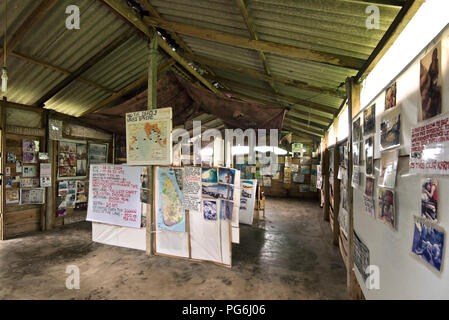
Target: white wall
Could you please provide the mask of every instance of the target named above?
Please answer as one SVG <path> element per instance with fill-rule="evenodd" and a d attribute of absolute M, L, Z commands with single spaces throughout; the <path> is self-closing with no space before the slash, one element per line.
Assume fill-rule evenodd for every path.
<path fill-rule="evenodd" d="M 442 64 L 443 80 L 443 100 L 442 113 L 449 113 L 449 74 L 448 70 L 449 44 L 449 31 L 445 30 L 440 37 L 433 42 L 428 44 L 449 22 L 449 0 L 428 0 L 418 12 L 395 44 L 365 81 L 361 96 L 363 109 L 376 103 L 375 164 L 376 184 L 379 168 L 380 119 L 384 109 L 384 89 L 397 79 L 397 107 L 401 108 L 401 120 L 402 120 L 400 157 L 395 192 L 397 226 L 395 230 L 365 213 L 363 203 L 363 192 L 365 185 L 365 176 L 362 174 L 362 184 L 358 189 L 354 189 L 354 230 L 370 250 L 370 264 L 380 267 L 380 290 L 367 290 L 356 266 L 355 272 L 366 299 L 449 299 L 449 279 L 448 254 L 444 254 L 442 273 L 434 272 L 431 267 L 411 253 L 413 234 L 413 216 L 420 216 L 421 180 L 424 176 L 409 174 L 409 156 L 411 127 L 417 123 L 419 98 L 419 61 L 440 38 L 443 40 Z M 449 199 L 442 196 L 449 193 L 449 176 L 437 176 L 439 184 L 439 225 L 447 232 L 449 228 Z M 410 65 L 405 71 L 399 74 L 406 65 Z M 375 201 L 377 198 L 377 190 L 375 190 Z M 378 207 L 376 200 L 376 215 Z M 361 171 L 366 172 L 362 166 Z"/>

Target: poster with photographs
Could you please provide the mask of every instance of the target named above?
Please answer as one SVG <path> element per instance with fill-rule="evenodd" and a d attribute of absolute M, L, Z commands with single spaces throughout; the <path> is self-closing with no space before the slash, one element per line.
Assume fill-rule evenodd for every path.
<path fill-rule="evenodd" d="M 360 165 L 360 142 L 354 142 L 353 145 L 353 165 Z"/>
<path fill-rule="evenodd" d="M 362 137 L 362 136 L 361 117 L 358 117 L 353 123 L 353 142 L 360 141 Z"/>
<path fill-rule="evenodd" d="M 363 195 L 364 205 L 365 212 L 370 216 L 374 218 L 375 218 L 375 203 L 373 198 L 365 195 Z"/>
<path fill-rule="evenodd" d="M 421 216 L 436 222 L 437 221 L 438 203 L 438 183 L 437 179 L 431 178 L 424 178 L 421 182 L 422 189 L 421 192 Z"/>
<path fill-rule="evenodd" d="M 86 183 L 83 181 L 76 181 L 76 185 L 75 204 L 75 210 L 87 210 L 88 200 L 86 187 Z"/>
<path fill-rule="evenodd" d="M 378 184 L 379 186 L 387 188 L 394 188 L 396 183 L 396 178 L 398 159 L 398 154 L 399 154 L 398 150 L 392 150 L 381 153 L 380 169 Z"/>
<path fill-rule="evenodd" d="M 299 143 L 295 142 L 297 143 L 292 143 L 292 148 L 293 158 L 298 158 L 302 157 L 304 148 L 304 145 L 301 143 Z"/>
<path fill-rule="evenodd" d="M 366 271 L 370 264 L 370 260 L 369 251 L 368 247 L 364 244 L 355 231 L 354 232 L 354 263 L 356 266 L 364 281 L 366 281 L 368 274 Z"/>
<path fill-rule="evenodd" d="M 108 149 L 108 144 L 93 143 L 89 142 L 88 146 L 89 150 L 88 151 L 88 155 L 89 165 L 94 164 L 103 164 L 109 162 L 107 161 Z"/>
<path fill-rule="evenodd" d="M 364 144 L 365 146 L 365 172 L 367 176 L 373 176 L 374 174 L 374 138 L 375 137 L 371 136 L 370 137 L 366 139 Z"/>
<path fill-rule="evenodd" d="M 394 108 L 396 105 L 396 99 L 397 85 L 395 81 L 389 88 L 387 88 L 385 95 L 385 110 L 388 110 Z"/>
<path fill-rule="evenodd" d="M 40 182 L 39 178 L 21 178 L 20 183 L 20 187 L 23 188 L 36 188 L 40 186 Z"/>
<path fill-rule="evenodd" d="M 37 167 L 36 166 L 32 166 L 25 165 L 22 169 L 22 177 L 37 177 L 38 175 L 37 171 Z"/>
<path fill-rule="evenodd" d="M 23 168 L 22 161 L 17 160 L 16 163 L 16 173 L 22 173 Z"/>
<path fill-rule="evenodd" d="M 394 230 L 396 221 L 395 216 L 395 209 L 394 190 L 380 187 L 378 189 L 378 216 L 379 220 L 390 226 Z"/>
<path fill-rule="evenodd" d="M 148 167 L 144 166 L 143 165 L 140 177 L 141 184 L 140 187 L 140 202 L 148 204 L 151 204 L 151 190 L 149 184 Z"/>
<path fill-rule="evenodd" d="M 5 189 L 5 198 L 6 204 L 19 204 L 19 189 Z"/>
<path fill-rule="evenodd" d="M 82 141 L 75 141 L 63 140 L 59 142 L 58 165 L 58 179 L 69 179 L 75 177 L 79 178 L 83 178 L 87 176 L 87 143 Z"/>
<path fill-rule="evenodd" d="M 434 270 L 441 273 L 444 253 L 445 233 L 443 229 L 434 223 L 431 222 L 426 219 L 418 217 L 414 217 L 414 228 L 412 248 L 412 253 L 425 262 Z"/>
<path fill-rule="evenodd" d="M 20 204 L 43 204 L 44 202 L 45 190 L 44 188 L 40 188 L 28 189 L 21 188 L 20 191 Z"/>
<path fill-rule="evenodd" d="M 233 214 L 234 208 L 234 202 L 225 200 L 220 200 L 220 219 L 232 221 Z"/>
<path fill-rule="evenodd" d="M 375 133 L 375 122 L 376 114 L 375 110 L 376 110 L 376 104 L 364 109 L 363 114 L 364 119 L 363 124 L 363 135 L 367 135 Z"/>
<path fill-rule="evenodd" d="M 16 153 L 14 152 L 8 152 L 7 155 L 7 163 L 15 163 L 16 161 Z"/>
<path fill-rule="evenodd" d="M 366 177 L 365 190 L 365 195 L 372 198 L 374 195 L 374 186 L 375 188 L 374 182 L 374 178 L 370 177 Z"/>
<path fill-rule="evenodd" d="M 40 141 L 34 140 L 28 140 L 24 139 L 23 141 L 22 139 L 22 153 L 23 151 L 22 159 L 23 163 L 36 163 L 38 162 L 39 142 Z"/>
<path fill-rule="evenodd" d="M 381 136 L 380 139 L 380 149 L 381 151 L 400 146 L 401 119 L 400 108 L 396 108 L 384 113 L 381 118 L 380 131 Z"/>
<path fill-rule="evenodd" d="M 40 186 L 43 187 L 51 187 L 51 163 L 40 163 Z"/>
<path fill-rule="evenodd" d="M 442 100 L 442 80 L 441 57 L 442 47 L 440 42 L 426 54 L 420 62 L 420 95 L 419 114 L 418 119 L 419 121 L 426 120 L 441 114 Z"/>
<path fill-rule="evenodd" d="M 203 200 L 203 215 L 205 220 L 217 220 L 217 201 L 213 200 Z"/>

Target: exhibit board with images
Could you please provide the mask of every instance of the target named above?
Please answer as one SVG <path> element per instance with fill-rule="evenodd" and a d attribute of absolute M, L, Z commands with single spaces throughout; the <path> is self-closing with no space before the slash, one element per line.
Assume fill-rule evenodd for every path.
<path fill-rule="evenodd" d="M 449 273 L 445 265 L 448 259 L 445 235 L 449 227 L 449 202 L 442 196 L 449 191 L 449 178 L 448 174 L 449 154 L 446 143 L 449 120 L 449 71 L 446 64 L 449 59 L 449 29 L 446 29 L 420 52 L 412 62 L 398 75 L 385 84 L 384 89 L 370 101 L 366 101 L 359 112 L 353 116 L 354 123 L 360 119 L 362 129 L 364 110 L 375 105 L 375 132 L 361 133 L 366 150 L 360 154 L 359 164 L 354 163 L 354 167 L 358 165 L 360 169 L 360 183 L 353 191 L 354 228 L 369 253 L 369 263 L 378 267 L 381 272 L 381 284 L 379 290 L 370 290 L 365 282 L 366 274 L 357 268 L 355 274 L 366 299 L 429 299 L 449 297 L 449 290 L 445 284 L 449 279 Z M 372 171 L 370 158 L 371 138 L 373 136 L 374 160 Z M 362 96 L 371 89 L 369 85 L 362 89 Z"/>

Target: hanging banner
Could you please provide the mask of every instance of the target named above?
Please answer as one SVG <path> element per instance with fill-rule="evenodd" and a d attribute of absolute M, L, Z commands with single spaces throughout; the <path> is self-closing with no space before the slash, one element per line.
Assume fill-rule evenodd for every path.
<path fill-rule="evenodd" d="M 445 115 L 425 121 L 412 128 L 412 137 L 410 155 L 410 172 L 413 173 L 436 174 L 449 174 L 449 114 L 445 114 Z"/>
<path fill-rule="evenodd" d="M 117 165 L 108 165 L 92 165 L 90 169 L 89 189 L 87 221 L 99 222 L 126 227 L 140 228 L 141 224 L 140 182 L 140 178 L 142 167 L 132 167 Z"/>
<path fill-rule="evenodd" d="M 170 165 L 172 161 L 172 139 L 171 135 L 172 125 L 172 108 L 156 109 L 130 113 L 126 113 L 126 135 L 127 165 Z"/>

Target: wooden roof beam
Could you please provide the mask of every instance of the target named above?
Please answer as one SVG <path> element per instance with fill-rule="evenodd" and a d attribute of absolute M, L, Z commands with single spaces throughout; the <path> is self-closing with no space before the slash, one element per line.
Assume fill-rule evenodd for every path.
<path fill-rule="evenodd" d="M 13 35 L 7 42 L 6 47 L 6 56 L 8 56 L 20 43 L 24 38 L 28 32 L 32 30 L 33 28 L 42 17 L 59 1 L 57 0 L 42 0 L 38 6 L 28 15 L 24 21 Z M 0 53 L 0 60 L 2 60 L 5 53 L 3 48 Z"/>
<path fill-rule="evenodd" d="M 325 136 L 324 135 L 310 132 L 309 130 L 296 127 L 294 125 L 286 124 L 284 121 L 283 128 L 289 131 L 301 132 L 307 134 L 311 135 L 312 136 L 316 136 L 321 138 Z"/>
<path fill-rule="evenodd" d="M 238 36 L 209 29 L 206 29 L 184 24 L 154 18 L 144 17 L 144 21 L 149 25 L 162 28 L 167 30 L 194 37 L 229 45 L 257 51 L 261 51 L 287 57 L 317 62 L 358 70 L 362 67 L 364 60 L 352 57 L 339 55 L 291 46 L 267 41 L 257 40 L 253 40 Z M 107 2 L 112 0 L 103 0 Z"/>
<path fill-rule="evenodd" d="M 321 129 L 317 129 L 310 126 L 306 124 L 304 124 L 288 118 L 284 118 L 284 124 L 288 124 L 292 126 L 290 127 L 296 128 L 300 128 L 304 130 L 308 130 L 310 133 L 314 133 L 319 135 L 323 135 L 324 137 L 324 133 L 325 131 Z"/>

